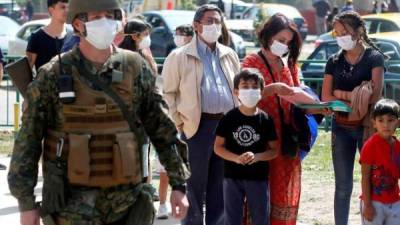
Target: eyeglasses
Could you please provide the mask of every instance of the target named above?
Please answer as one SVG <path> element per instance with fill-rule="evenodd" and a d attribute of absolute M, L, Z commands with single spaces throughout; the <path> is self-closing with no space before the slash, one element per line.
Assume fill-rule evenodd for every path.
<path fill-rule="evenodd" d="M 202 24 L 207 25 L 217 24 L 218 25 L 222 24 L 222 21 L 218 19 L 211 18 L 207 18 L 204 20 L 199 22 Z"/>

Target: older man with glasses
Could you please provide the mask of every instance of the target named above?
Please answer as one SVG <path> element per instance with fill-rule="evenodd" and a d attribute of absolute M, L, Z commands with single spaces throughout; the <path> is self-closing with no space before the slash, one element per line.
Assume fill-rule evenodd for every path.
<path fill-rule="evenodd" d="M 204 225 L 204 216 L 203 209 L 205 205 L 205 224 L 210 225 L 224 224 L 223 213 L 223 163 L 222 159 L 213 153 L 213 146 L 215 138 L 215 129 L 222 116 L 236 105 L 236 101 L 232 95 L 234 75 L 240 71 L 240 64 L 238 56 L 232 49 L 221 44 L 217 41 L 221 34 L 223 19 L 220 9 L 212 5 L 204 5 L 196 11 L 193 23 L 195 35 L 190 43 L 172 52 L 165 61 L 162 75 L 164 83 L 163 90 L 165 98 L 169 106 L 169 113 L 189 148 L 189 158 L 192 174 L 187 183 L 188 197 L 190 205 L 187 217 L 181 223 L 188 225 Z"/>

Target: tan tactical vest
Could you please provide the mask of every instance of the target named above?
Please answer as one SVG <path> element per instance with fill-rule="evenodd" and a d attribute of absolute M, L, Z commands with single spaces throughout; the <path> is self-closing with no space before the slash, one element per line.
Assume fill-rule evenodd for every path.
<path fill-rule="evenodd" d="M 91 89 L 74 68 L 72 74 L 74 81 L 74 89 L 76 97 L 76 101 L 71 104 L 63 104 L 62 109 L 63 117 L 64 121 L 60 130 L 48 130 L 44 143 L 44 160 L 55 160 L 57 149 L 62 149 L 61 157 L 68 162 L 68 178 L 70 184 L 94 187 L 110 187 L 122 184 L 132 183 L 135 184 L 141 182 L 141 167 L 138 143 L 134 134 L 130 131 L 129 126 L 116 103 L 102 91 L 98 91 Z M 131 66 L 123 69 L 124 74 L 122 82 L 114 83 L 111 85 L 113 90 L 123 99 L 130 110 L 132 109 L 132 80 L 134 76 L 129 76 L 125 75 L 131 73 L 136 73 L 140 70 Z"/>

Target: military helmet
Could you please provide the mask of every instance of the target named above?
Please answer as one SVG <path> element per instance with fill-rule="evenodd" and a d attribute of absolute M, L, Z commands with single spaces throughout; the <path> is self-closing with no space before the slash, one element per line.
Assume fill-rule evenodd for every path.
<path fill-rule="evenodd" d="M 79 14 L 81 13 L 85 13 L 89 12 L 96 11 L 116 10 L 120 10 L 119 4 L 117 0 L 69 0 L 69 7 L 67 19 L 67 23 L 72 23 L 73 19 Z"/>

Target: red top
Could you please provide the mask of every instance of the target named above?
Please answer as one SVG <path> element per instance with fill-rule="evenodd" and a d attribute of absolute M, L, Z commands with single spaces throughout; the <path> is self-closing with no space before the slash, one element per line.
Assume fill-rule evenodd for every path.
<path fill-rule="evenodd" d="M 387 204 L 393 203 L 400 200 L 399 186 L 398 181 L 400 177 L 400 142 L 396 139 L 392 149 L 389 143 L 378 134 L 375 134 L 367 140 L 361 152 L 360 163 L 363 164 L 371 165 L 371 200 Z"/>

